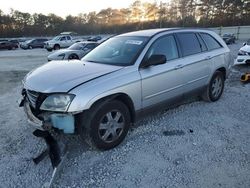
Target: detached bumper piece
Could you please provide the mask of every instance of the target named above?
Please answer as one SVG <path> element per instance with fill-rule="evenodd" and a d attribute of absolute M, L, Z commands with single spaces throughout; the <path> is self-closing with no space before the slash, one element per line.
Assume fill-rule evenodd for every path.
<path fill-rule="evenodd" d="M 63 162 L 67 156 L 68 152 L 67 151 L 67 146 L 62 150 L 59 146 L 58 142 L 54 138 L 48 131 L 43 131 L 38 129 L 33 132 L 33 134 L 34 136 L 42 138 L 45 140 L 47 147 L 40 155 L 35 158 L 33 158 L 33 162 L 36 164 L 40 163 L 46 156 L 49 156 L 53 169 L 52 177 L 51 178 L 50 182 L 47 183 L 43 186 L 47 187 L 51 187 L 58 176 L 59 171 L 60 172 L 62 165 Z"/>
<path fill-rule="evenodd" d="M 250 73 L 245 73 L 245 74 L 241 76 L 241 82 L 246 83 L 250 83 Z"/>

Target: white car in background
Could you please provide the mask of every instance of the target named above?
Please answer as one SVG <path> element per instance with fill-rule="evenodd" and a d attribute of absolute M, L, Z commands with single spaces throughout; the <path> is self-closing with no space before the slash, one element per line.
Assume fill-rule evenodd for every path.
<path fill-rule="evenodd" d="M 68 48 L 66 49 L 62 49 L 57 51 L 53 53 L 48 56 L 48 61 L 57 60 L 67 60 L 76 59 L 80 59 L 83 57 L 97 46 L 100 44 L 98 42 L 86 41 L 84 42 L 79 42 L 72 45 Z"/>
<path fill-rule="evenodd" d="M 62 48 L 67 48 L 73 44 L 77 42 L 80 42 L 84 40 L 84 39 L 77 37 L 79 38 L 76 38 L 68 34 L 63 34 L 65 33 L 61 34 L 53 38 L 53 39 L 46 42 L 44 47 L 49 51 L 56 50 L 58 50 Z"/>
<path fill-rule="evenodd" d="M 241 47 L 238 53 L 238 55 L 235 61 L 235 64 L 250 64 L 250 39 L 245 43 L 244 42 L 243 47 Z"/>

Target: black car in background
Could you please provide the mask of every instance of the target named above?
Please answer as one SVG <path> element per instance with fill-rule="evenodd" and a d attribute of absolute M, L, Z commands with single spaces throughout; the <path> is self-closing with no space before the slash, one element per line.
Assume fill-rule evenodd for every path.
<path fill-rule="evenodd" d="M 16 46 L 16 44 L 9 41 L 1 41 L 0 44 L 0 49 L 6 49 L 10 50 L 18 48 L 18 46 Z"/>
<path fill-rule="evenodd" d="M 38 39 L 32 39 L 25 42 L 20 45 L 21 48 L 23 49 L 27 49 L 40 48 L 44 48 L 45 42 L 49 40 L 48 39 L 42 38 Z"/>
<path fill-rule="evenodd" d="M 236 38 L 234 34 L 230 33 L 225 33 L 225 35 L 224 33 L 222 37 L 226 44 L 231 44 L 235 43 Z"/>
<path fill-rule="evenodd" d="M 9 40 L 9 42 L 13 43 L 17 49 L 19 46 L 19 41 L 15 39 L 11 39 L 13 40 Z"/>

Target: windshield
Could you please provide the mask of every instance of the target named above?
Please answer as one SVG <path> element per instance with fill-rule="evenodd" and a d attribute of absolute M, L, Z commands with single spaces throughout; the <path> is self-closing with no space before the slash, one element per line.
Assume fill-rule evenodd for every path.
<path fill-rule="evenodd" d="M 62 37 L 61 36 L 57 36 L 52 39 L 53 40 L 58 40 Z"/>
<path fill-rule="evenodd" d="M 82 60 L 87 61 L 105 64 L 115 65 L 122 66 L 132 65 L 139 54 L 145 45 L 148 40 L 148 37 L 133 37 L 119 36 L 110 39 L 100 45 L 93 50 L 82 59 Z"/>
<path fill-rule="evenodd" d="M 74 50 L 83 50 L 86 45 L 86 43 L 76 43 L 72 45 L 67 49 Z"/>
<path fill-rule="evenodd" d="M 26 43 L 30 43 L 35 39 L 33 39 L 25 41 Z"/>

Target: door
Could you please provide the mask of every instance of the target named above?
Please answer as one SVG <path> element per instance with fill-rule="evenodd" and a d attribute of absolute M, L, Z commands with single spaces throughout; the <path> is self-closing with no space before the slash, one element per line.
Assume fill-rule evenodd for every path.
<path fill-rule="evenodd" d="M 208 54 L 207 52 L 207 48 L 204 42 L 200 37 L 198 34 L 191 32 L 185 32 L 183 33 L 177 33 L 177 38 L 179 42 L 182 54 L 182 69 L 183 77 L 185 77 L 183 90 L 186 93 L 199 89 L 203 87 L 207 84 L 211 70 L 212 62 L 211 58 Z"/>
<path fill-rule="evenodd" d="M 60 47 L 61 47 L 63 48 L 68 47 L 68 41 L 66 37 L 67 36 L 63 36 L 62 38 L 61 36 L 60 43 Z"/>
<path fill-rule="evenodd" d="M 143 61 L 147 60 L 150 56 L 155 55 L 165 55 L 167 60 L 165 64 L 158 65 L 142 68 L 140 68 L 139 72 L 141 76 L 142 90 L 142 107 L 145 108 L 165 101 L 166 100 L 173 98 L 177 96 L 181 96 L 183 92 L 183 78 L 180 67 L 182 62 L 179 58 L 179 55 L 175 39 L 173 35 L 167 35 L 157 39 L 152 45 L 149 49 L 145 56 Z"/>

